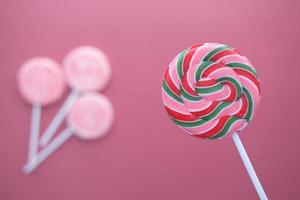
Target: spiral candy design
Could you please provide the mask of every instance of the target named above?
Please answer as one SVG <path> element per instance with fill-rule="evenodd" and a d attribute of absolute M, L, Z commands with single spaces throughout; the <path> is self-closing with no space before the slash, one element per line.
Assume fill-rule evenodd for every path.
<path fill-rule="evenodd" d="M 45 57 L 35 57 L 26 61 L 20 68 L 17 74 L 18 86 L 22 96 L 28 101 L 33 104 L 42 105 L 47 105 L 52 103 L 59 99 L 62 96 L 65 89 L 64 75 L 60 65 L 53 60 L 49 58 Z"/>
<path fill-rule="evenodd" d="M 236 132 L 240 132 L 251 121 L 260 99 L 260 85 L 256 71 L 248 59 L 232 47 L 223 44 L 211 43 L 205 43 L 196 45 L 186 49 L 177 55 L 169 65 L 165 72 L 162 90 L 162 96 L 165 108 L 172 121 L 177 125 L 193 136 L 205 139 L 218 139 Z"/>
<path fill-rule="evenodd" d="M 113 107 L 108 98 L 98 93 L 94 92 L 87 92 L 80 96 L 75 102 L 72 106 L 68 116 L 68 125 L 76 130 L 76 135 L 83 139 L 95 139 L 100 137 L 107 133 L 107 131 L 111 128 L 113 121 Z"/>

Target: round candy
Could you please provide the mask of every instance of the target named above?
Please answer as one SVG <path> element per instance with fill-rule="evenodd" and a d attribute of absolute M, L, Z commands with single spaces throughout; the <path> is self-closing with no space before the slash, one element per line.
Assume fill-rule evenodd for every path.
<path fill-rule="evenodd" d="M 73 50 L 68 54 L 64 60 L 64 66 L 68 83 L 73 88 L 80 91 L 101 90 L 107 83 L 110 78 L 111 74 L 111 70 L 109 62 L 106 56 L 103 52 L 96 48 L 88 46 L 82 46 L 84 47 L 79 47 Z"/>
<path fill-rule="evenodd" d="M 74 128 L 77 136 L 83 139 L 95 139 L 100 137 L 104 135 L 108 131 L 112 124 L 113 120 L 113 109 L 111 104 L 109 100 L 104 96 L 100 94 L 96 93 L 86 93 L 77 99 L 73 105 L 70 112 L 68 116 L 68 122 L 69 126 Z"/>
<path fill-rule="evenodd" d="M 210 43 L 196 45 L 186 49 L 177 55 L 169 65 L 165 72 L 162 91 L 162 96 L 165 108 L 171 119 L 177 125 L 193 136 L 205 139 L 218 139 L 236 132 L 240 132 L 249 122 L 252 118 L 260 100 L 260 85 L 256 71 L 248 59 L 238 51 L 231 47 L 223 44 Z"/>
<path fill-rule="evenodd" d="M 44 105 L 51 103 L 55 101 L 62 96 L 65 88 L 65 85 L 63 71 L 59 65 L 54 61 L 48 58 L 42 57 L 37 57 L 29 60 L 24 63 L 21 67 L 17 74 L 18 86 L 23 97 L 27 100 L 33 104 Z"/>

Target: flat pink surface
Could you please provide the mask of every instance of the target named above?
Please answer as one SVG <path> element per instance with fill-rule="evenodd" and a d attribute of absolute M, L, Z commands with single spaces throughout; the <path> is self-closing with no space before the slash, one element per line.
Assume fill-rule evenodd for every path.
<path fill-rule="evenodd" d="M 11 200 L 23 199 L 38 200 L 86 199 L 91 200 L 135 199 L 152 200 L 245 199 L 257 199 L 257 195 L 230 137 L 221 141 L 205 142 L 192 137 L 184 133 L 170 121 L 163 108 L 161 97 L 161 86 L 164 70 L 174 56 L 186 47 L 199 42 L 218 42 L 230 45 L 238 49 L 250 59 L 260 75 L 262 90 L 262 99 L 253 121 L 243 132 L 241 138 L 270 199 L 300 199 L 299 186 L 300 182 L 299 127 L 300 95 L 298 89 L 300 69 L 300 38 L 300 21 L 299 2 L 294 0 L 288 1 L 266 0 L 240 1 L 206 0 L 180 1 L 176 0 L 158 1 L 132 0 L 125 1 L 75 0 L 18 0 L 0 0 L 0 85 L 2 94 L 0 111 L 0 199 Z M 48 56 L 60 62 L 69 50 L 80 45 L 93 45 L 102 49 L 110 57 L 113 73 L 112 80 L 104 92 L 113 103 L 116 117 L 113 130 L 101 140 L 90 142 L 80 140 L 74 137 L 65 144 L 30 176 L 24 176 L 20 171 L 26 161 L 31 107 L 20 97 L 16 84 L 16 72 L 25 59 L 35 56 Z M 43 109 L 42 129 L 44 130 L 64 99 L 57 103 Z"/>

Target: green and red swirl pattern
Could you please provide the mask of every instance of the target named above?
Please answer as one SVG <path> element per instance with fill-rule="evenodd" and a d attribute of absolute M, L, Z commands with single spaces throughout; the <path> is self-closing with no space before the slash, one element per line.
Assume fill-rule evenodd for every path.
<path fill-rule="evenodd" d="M 171 62 L 165 71 L 162 89 L 162 96 L 165 108 L 172 121 L 177 125 L 193 136 L 205 139 L 218 139 L 236 132 L 240 132 L 249 122 L 252 118 L 260 100 L 260 85 L 256 71 L 248 59 L 238 51 L 231 47 L 223 44 L 213 43 L 205 43 L 192 46 L 179 53 Z"/>

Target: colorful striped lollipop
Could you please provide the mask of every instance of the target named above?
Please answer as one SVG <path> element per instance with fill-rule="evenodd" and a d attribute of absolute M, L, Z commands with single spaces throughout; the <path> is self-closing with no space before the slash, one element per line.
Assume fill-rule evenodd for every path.
<path fill-rule="evenodd" d="M 248 59 L 238 51 L 231 47 L 223 44 L 213 43 L 205 43 L 196 45 L 186 49 L 177 55 L 171 62 L 165 72 L 162 90 L 162 96 L 165 108 L 172 121 L 191 135 L 203 139 L 219 139 L 226 136 L 233 136 L 234 141 L 247 168 L 250 176 L 262 200 L 267 198 L 257 178 L 254 170 L 250 162 L 237 134 L 246 127 L 253 117 L 260 100 L 260 83 L 256 71 Z"/>
<path fill-rule="evenodd" d="M 217 139 L 236 132 L 240 132 L 252 118 L 260 99 L 260 88 L 258 78 L 255 70 L 248 59 L 231 47 L 221 44 L 207 43 L 194 46 L 183 51 L 171 62 L 165 73 L 162 95 L 165 107 L 170 117 L 175 123 L 193 136 L 205 139 Z"/>

